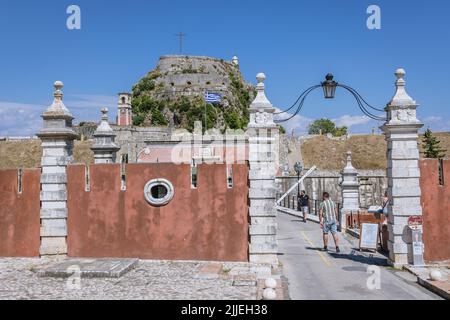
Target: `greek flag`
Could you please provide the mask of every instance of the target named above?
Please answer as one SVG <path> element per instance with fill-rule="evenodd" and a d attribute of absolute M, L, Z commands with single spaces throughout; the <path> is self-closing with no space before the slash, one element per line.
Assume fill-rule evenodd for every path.
<path fill-rule="evenodd" d="M 208 103 L 220 103 L 221 101 L 221 95 L 216 93 L 211 93 L 206 91 L 205 94 L 205 102 Z"/>

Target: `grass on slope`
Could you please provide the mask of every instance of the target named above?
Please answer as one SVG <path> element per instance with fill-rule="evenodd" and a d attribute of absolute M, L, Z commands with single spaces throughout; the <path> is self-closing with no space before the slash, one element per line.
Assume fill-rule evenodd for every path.
<path fill-rule="evenodd" d="M 37 139 L 36 140 L 20 141 L 0 141 L 0 169 L 14 169 L 22 167 L 23 168 L 34 168 L 39 167 L 42 155 L 41 141 Z M 92 142 L 88 141 L 75 141 L 74 152 L 74 158 L 76 163 L 89 163 L 93 161 L 93 154 L 90 148 Z"/>
<path fill-rule="evenodd" d="M 326 136 L 315 137 L 304 142 L 301 147 L 303 159 L 307 167 L 314 165 L 323 170 L 342 170 L 346 162 L 346 151 L 352 151 L 353 159 L 353 165 L 358 169 L 364 170 L 385 169 L 387 164 L 386 155 L 386 150 L 387 146 L 384 135 L 362 135 L 360 136 L 354 136 L 347 140 L 335 140 L 326 138 Z M 433 134 L 441 141 L 441 146 L 447 150 L 447 157 L 450 157 L 450 133 L 446 132 Z M 422 144 L 423 136 L 421 135 L 419 139 L 419 149 L 423 158 L 423 149 Z"/>
<path fill-rule="evenodd" d="M 335 140 L 329 139 L 325 136 L 321 136 L 306 140 L 301 146 L 303 161 L 307 167 L 314 165 L 323 170 L 342 170 L 346 162 L 346 151 L 352 151 L 353 159 L 353 165 L 359 169 L 382 169 L 386 168 L 386 143 L 383 135 L 368 135 L 366 136 L 354 136 L 347 140 Z"/>

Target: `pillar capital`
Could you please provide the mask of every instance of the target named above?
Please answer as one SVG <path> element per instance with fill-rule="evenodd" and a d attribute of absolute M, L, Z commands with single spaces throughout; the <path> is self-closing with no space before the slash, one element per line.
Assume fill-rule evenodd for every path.
<path fill-rule="evenodd" d="M 102 114 L 100 123 L 93 135 L 94 143 L 91 148 L 94 153 L 95 163 L 115 163 L 116 153 L 120 148 L 115 142 L 116 133 L 115 133 L 109 124 L 108 117 L 108 110 L 106 107 L 101 109 Z"/>
<path fill-rule="evenodd" d="M 403 79 L 406 74 L 405 69 L 397 69 L 395 73 L 397 79 L 395 83 L 396 91 L 391 101 L 387 104 L 385 109 L 387 113 L 387 122 L 382 128 L 383 131 L 389 131 L 389 128 L 393 126 L 400 126 L 411 125 L 414 127 L 421 128 L 423 125 L 417 118 L 416 110 L 418 105 L 414 99 L 407 93 L 406 88 L 406 81 Z"/>
<path fill-rule="evenodd" d="M 275 109 L 271 103 L 266 96 L 265 91 L 265 86 L 264 82 L 266 78 L 265 73 L 259 73 L 256 77 L 258 83 L 256 87 L 257 94 L 254 100 L 250 106 L 250 122 L 248 126 L 250 128 L 277 128 L 276 124 L 274 123 L 273 116 Z"/>
<path fill-rule="evenodd" d="M 56 138 L 64 139 L 70 141 L 74 140 L 77 136 L 76 132 L 72 129 L 72 120 L 74 119 L 72 115 L 63 102 L 63 94 L 61 90 L 63 87 L 63 83 L 60 81 L 56 81 L 54 84 L 55 90 L 54 95 L 54 99 L 52 103 L 44 112 L 42 116 L 44 122 L 44 126 L 37 135 L 41 140 L 47 138 L 51 139 Z"/>
<path fill-rule="evenodd" d="M 353 167 L 352 160 L 352 152 L 350 151 L 349 150 L 346 154 L 346 165 L 342 172 L 343 174 L 347 174 L 356 175 L 358 174 L 357 170 Z"/>

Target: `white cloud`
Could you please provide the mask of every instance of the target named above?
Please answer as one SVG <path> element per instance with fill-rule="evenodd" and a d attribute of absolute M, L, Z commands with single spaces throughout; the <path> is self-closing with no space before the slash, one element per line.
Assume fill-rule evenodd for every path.
<path fill-rule="evenodd" d="M 429 116 L 423 119 L 424 124 L 425 123 L 438 123 L 442 122 L 443 118 L 440 116 Z"/>
<path fill-rule="evenodd" d="M 421 119 L 424 124 L 424 126 L 423 131 L 427 128 L 429 128 L 434 131 L 450 131 L 450 119 L 446 119 L 440 116 L 432 116 L 434 115 L 426 117 L 423 119 Z"/>
<path fill-rule="evenodd" d="M 286 122 L 280 123 L 286 130 L 287 133 L 291 133 L 293 129 L 295 131 L 294 132 L 298 134 L 301 133 L 306 133 L 310 124 L 310 123 L 314 120 L 300 115 L 295 115 L 294 117 Z M 280 120 L 287 119 L 293 116 L 293 114 L 288 113 L 284 113 L 282 114 L 274 116 L 276 120 Z M 276 107 L 276 112 L 280 112 L 281 110 L 277 108 Z"/>
<path fill-rule="evenodd" d="M 357 116 L 345 115 L 338 118 L 332 120 L 338 127 L 345 126 L 348 128 L 360 126 L 365 126 L 369 129 L 364 128 L 364 131 L 371 132 L 373 126 L 367 126 L 372 120 L 365 116 Z M 296 115 L 290 120 L 281 124 L 286 130 L 289 134 L 293 130 L 298 134 L 306 133 L 310 124 L 315 120 L 300 115 Z M 292 114 L 286 113 L 276 116 L 276 119 L 286 119 L 292 116 Z M 279 109 L 276 110 L 279 112 Z"/>
<path fill-rule="evenodd" d="M 34 136 L 42 127 L 42 120 L 41 115 L 52 101 L 49 101 L 47 105 L 41 105 L 24 103 L 10 102 L 4 102 L 0 101 L 0 136 Z M 89 95 L 77 94 L 75 95 L 68 95 L 64 101 L 65 105 L 71 112 L 75 118 L 74 122 L 77 123 L 81 121 L 99 121 L 100 117 L 100 109 L 103 107 L 108 107 L 110 111 L 109 115 L 110 121 L 114 121 L 117 111 L 117 98 L 113 96 L 97 95 Z"/>
<path fill-rule="evenodd" d="M 338 127 L 346 126 L 347 128 L 351 128 L 352 126 L 363 125 L 368 124 L 371 120 L 371 119 L 365 116 L 357 116 L 345 115 L 333 120 Z"/>
<path fill-rule="evenodd" d="M 42 120 L 39 115 L 42 113 L 43 107 L 38 105 L 7 102 L 0 102 L 0 136 L 34 136 L 40 129 L 42 125 Z"/>

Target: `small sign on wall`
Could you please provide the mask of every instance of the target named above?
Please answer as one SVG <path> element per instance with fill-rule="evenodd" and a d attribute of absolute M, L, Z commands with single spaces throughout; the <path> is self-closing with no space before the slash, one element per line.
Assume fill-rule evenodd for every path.
<path fill-rule="evenodd" d="M 413 258 L 413 262 L 414 266 L 424 266 L 425 264 L 423 256 L 424 250 L 424 246 L 422 236 L 422 232 L 423 220 L 422 216 L 410 216 L 408 219 L 408 225 L 411 231 L 412 243 Z"/>

